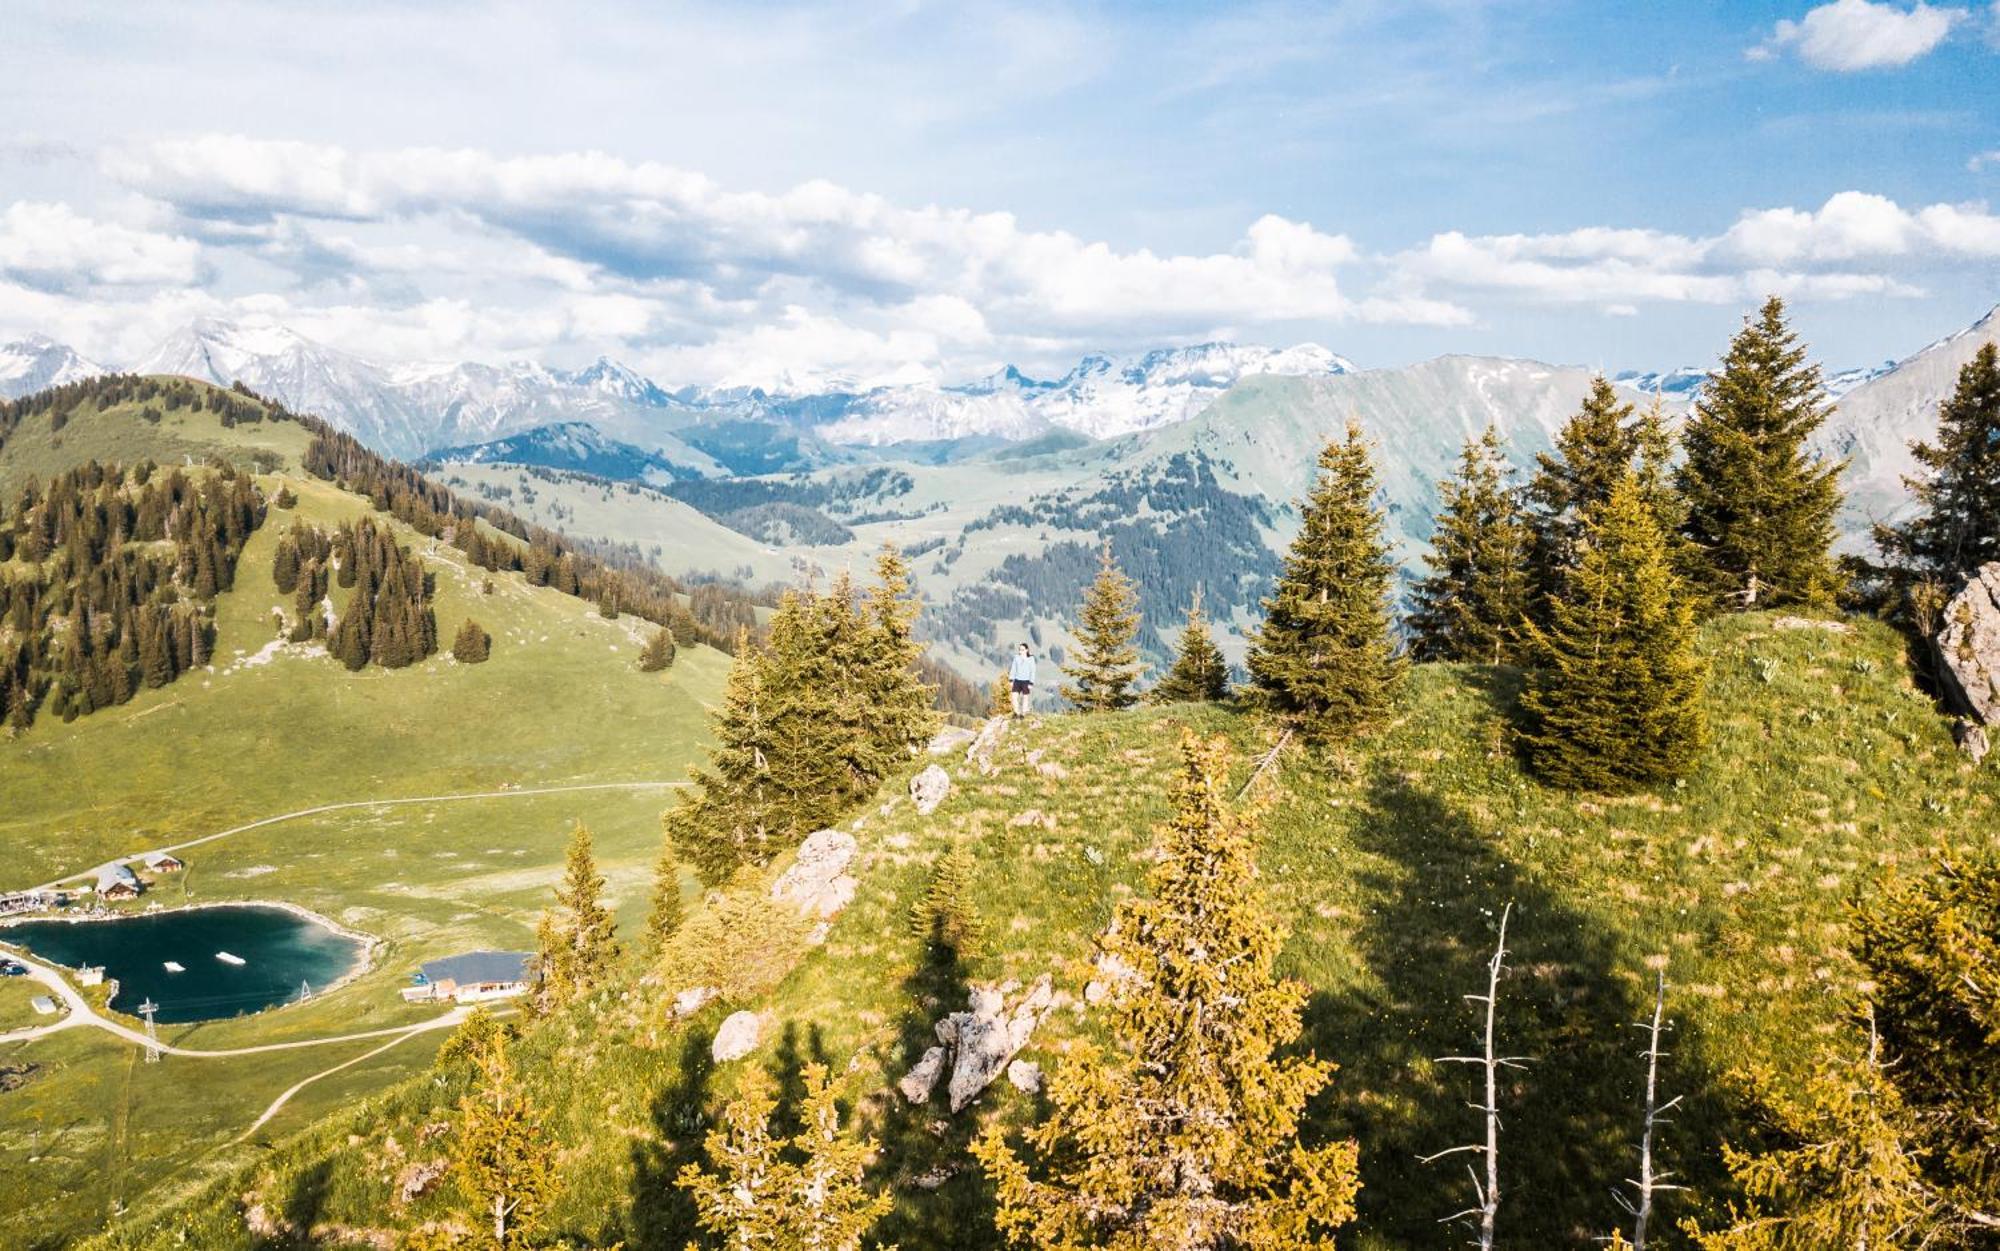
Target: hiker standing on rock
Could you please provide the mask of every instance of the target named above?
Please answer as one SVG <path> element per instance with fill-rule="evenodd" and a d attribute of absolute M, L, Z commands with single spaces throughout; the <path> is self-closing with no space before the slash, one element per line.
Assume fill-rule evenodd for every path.
<path fill-rule="evenodd" d="M 1017 718 L 1028 715 L 1036 673 L 1036 661 L 1027 643 L 1020 643 L 1017 652 L 1012 659 L 1008 673 L 1010 684 L 1012 715 Z"/>

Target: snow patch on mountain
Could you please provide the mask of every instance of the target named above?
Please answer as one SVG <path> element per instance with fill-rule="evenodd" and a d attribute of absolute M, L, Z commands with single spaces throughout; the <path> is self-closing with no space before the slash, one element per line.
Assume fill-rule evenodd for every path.
<path fill-rule="evenodd" d="M 10 399 L 106 373 L 104 368 L 84 358 L 67 346 L 40 335 L 31 335 L 23 339 L 0 345 L 0 399 Z"/>

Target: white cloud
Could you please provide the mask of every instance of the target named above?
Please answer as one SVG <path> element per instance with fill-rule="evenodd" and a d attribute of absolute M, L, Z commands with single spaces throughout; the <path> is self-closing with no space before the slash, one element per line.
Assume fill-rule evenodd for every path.
<path fill-rule="evenodd" d="M 1780 20 L 1765 43 L 1751 50 L 1752 59 L 1768 59 L 1783 50 L 1793 50 L 1807 64 L 1823 70 L 1846 72 L 1904 66 L 1932 51 L 1949 36 L 1953 28 L 1969 16 L 1962 8 L 1934 7 L 1920 1 L 1909 9 L 1873 0 L 1835 0 L 1812 9 L 1801 20 Z"/>
<path fill-rule="evenodd" d="M 200 248 L 194 241 L 85 217 L 65 204 L 20 201 L 9 205 L 0 216 L 0 272 L 33 285 L 63 288 L 92 285 L 135 285 L 185 283 L 194 280 L 199 268 Z"/>
<path fill-rule="evenodd" d="M 1986 169 L 2000 167 L 2000 147 L 1977 153 L 1968 159 L 1966 167 L 1968 172 L 1977 173 L 1982 172 Z M 1996 4 L 1995 24 L 2000 27 L 2000 4 Z"/>

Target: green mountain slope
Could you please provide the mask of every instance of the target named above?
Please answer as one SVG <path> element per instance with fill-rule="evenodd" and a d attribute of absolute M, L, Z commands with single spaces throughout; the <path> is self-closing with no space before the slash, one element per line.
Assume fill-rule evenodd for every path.
<path fill-rule="evenodd" d="M 1719 1143 L 1746 1131 L 1750 1112 L 1726 1073 L 1753 1053 L 1790 1072 L 1840 1033 L 1860 975 L 1845 951 L 1845 907 L 1890 865 L 1919 868 L 1933 844 L 1991 831 L 2000 785 L 1958 757 L 1932 704 L 1907 683 L 1898 637 L 1871 623 L 1828 632 L 1747 616 L 1710 626 L 1712 749 L 1694 778 L 1664 793 L 1610 801 L 1546 791 L 1524 776 L 1510 750 L 1511 673 L 1443 665 L 1417 668 L 1395 723 L 1379 737 L 1326 756 L 1286 755 L 1267 798 L 1264 879 L 1292 928 L 1283 967 L 1310 984 L 1309 1045 L 1342 1067 L 1314 1114 L 1314 1131 L 1359 1138 L 1363 1219 L 1342 1245 L 1375 1248 L 1440 1246 L 1439 1218 L 1466 1205 L 1462 1170 L 1415 1159 L 1474 1138 L 1468 1072 L 1435 1061 L 1474 1042 L 1474 1014 L 1461 997 L 1479 988 L 1500 908 L 1513 903 L 1512 966 L 1500 1012 L 1504 1050 L 1535 1059 L 1505 1090 L 1503 1235 L 1510 1246 L 1585 1247 L 1621 1219 L 1609 1191 L 1630 1171 L 1639 1114 L 1635 1032 L 1657 969 L 1670 978 L 1669 1013 L 1682 1023 L 1663 1087 L 1689 1101 L 1663 1149 L 1692 1192 L 1669 1201 L 1670 1218 L 1720 1202 Z M 908 1248 L 991 1246 L 988 1195 L 961 1148 L 980 1118 L 1028 1116 L 1033 1101 L 1001 1082 L 953 1122 L 939 1106 L 908 1110 L 890 1088 L 966 988 L 1051 975 L 1063 999 L 1024 1054 L 1046 1066 L 1060 1063 L 1064 1040 L 1094 1028 L 1082 999 L 1095 935 L 1118 899 L 1139 886 L 1181 728 L 1232 738 L 1244 775 L 1269 732 L 1229 709 L 1155 709 L 1095 718 L 1050 717 L 1008 735 L 991 776 L 953 760 L 954 791 L 933 816 L 919 817 L 894 783 L 848 823 L 860 841 L 858 897 L 774 991 L 670 1025 L 658 1006 L 685 978 L 641 983 L 636 962 L 613 993 L 529 1031 L 516 1056 L 560 1150 L 564 1186 L 550 1231 L 639 1250 L 682 1247 L 691 1230 L 673 1179 L 735 1075 L 708 1062 L 709 1039 L 724 1012 L 746 1006 L 768 1013 L 761 1046 L 747 1061 L 786 1075 L 813 1055 L 852 1069 L 858 1119 L 884 1144 L 878 1177 L 898 1194 L 896 1215 L 878 1232 Z M 452 1216 L 461 1201 L 449 1185 L 409 1202 L 396 1196 L 393 1167 L 442 1156 L 421 1128 L 450 1120 L 463 1077 L 447 1072 L 399 1086 L 309 1130 L 163 1220 L 136 1222 L 100 1245 L 249 1247 L 285 1232 L 329 1246 Z M 926 967 L 905 919 L 937 856 L 957 839 L 973 847 L 988 942 L 967 968 Z"/>
<path fill-rule="evenodd" d="M 293 469 L 309 435 L 292 422 L 220 424 L 212 413 L 169 413 L 156 425 L 118 407 L 72 411 L 60 431 L 33 415 L 0 446 L 0 474 L 43 474 L 92 457 L 175 459 L 215 455 L 274 469 L 257 477 L 268 497 L 287 487 L 299 498 L 295 510 L 274 509 L 245 546 L 234 587 L 217 597 L 214 665 L 67 724 L 48 716 L 0 746 L 0 893 L 87 871 L 108 859 L 326 805 L 349 805 L 236 832 L 185 850 L 186 872 L 159 879 L 138 906 L 272 899 L 305 907 L 378 940 L 362 975 L 305 1003 L 237 1019 L 161 1028 L 167 1043 L 208 1050 L 312 1039 L 423 1022 L 437 1010 L 404 1005 L 396 993 L 420 961 L 462 950 L 528 946 L 572 820 L 591 824 L 622 927 L 643 917 L 660 836 L 658 815 L 707 738 L 705 710 L 718 694 L 728 657 L 685 641 L 668 672 L 642 675 L 635 661 L 653 626 L 630 615 L 606 621 L 592 605 L 508 573 L 489 573 L 354 496 Z M 18 1090 L 0 1081 L 0 1246 L 63 1246 L 126 1211 L 150 1211 L 263 1153 L 268 1143 L 425 1066 L 443 1033 L 420 1034 L 368 1060 L 382 1039 L 223 1059 L 180 1057 L 146 1066 L 133 1047 L 87 1028 L 28 1042 L 0 1042 L 0 1068 L 30 1067 Z M 318 647 L 282 644 L 271 614 L 292 604 L 272 581 L 277 539 L 298 518 L 327 528 L 366 516 L 390 528 L 434 576 L 437 626 L 447 650 L 405 669 L 348 671 Z M 492 658 L 475 666 L 452 661 L 448 643 L 469 615 L 493 635 Z M 350 1060 L 358 1062 L 305 1087 L 252 1138 L 244 1132 L 292 1084 Z"/>

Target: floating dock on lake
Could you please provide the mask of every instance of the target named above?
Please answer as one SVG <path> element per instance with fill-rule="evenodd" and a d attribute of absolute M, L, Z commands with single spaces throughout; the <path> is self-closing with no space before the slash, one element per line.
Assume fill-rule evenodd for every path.
<path fill-rule="evenodd" d="M 234 966 L 241 966 L 247 963 L 244 959 L 226 951 L 218 951 L 215 955 L 216 959 L 224 963 Z"/>

